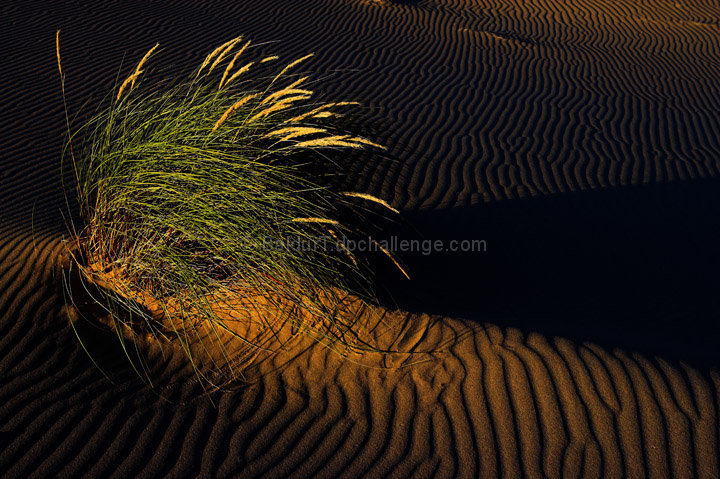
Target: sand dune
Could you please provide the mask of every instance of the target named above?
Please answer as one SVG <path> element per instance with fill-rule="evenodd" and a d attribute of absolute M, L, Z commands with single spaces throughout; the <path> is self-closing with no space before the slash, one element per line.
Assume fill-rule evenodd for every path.
<path fill-rule="evenodd" d="M 719 477 L 718 359 L 709 320 L 716 320 L 719 257 L 712 234 L 720 200 L 715 189 L 720 161 L 720 9 L 716 2 L 575 2 L 298 0 L 292 2 L 254 1 L 232 2 L 5 4 L 0 7 L 0 55 L 6 62 L 0 73 L 0 435 L 0 476 L 18 477 Z M 259 364 L 249 386 L 204 396 L 181 355 L 142 346 L 128 355 L 146 358 L 154 389 L 139 381 L 116 338 L 101 327 L 81 320 L 78 331 L 103 372 L 91 362 L 69 326 L 60 278 L 67 209 L 59 172 L 64 116 L 53 43 L 56 29 L 61 29 L 69 113 L 87 114 L 113 86 L 120 59 L 134 59 L 160 41 L 159 67 L 175 71 L 196 65 L 210 48 L 241 33 L 286 59 L 317 53 L 307 68 L 326 76 L 314 89 L 329 98 L 361 100 L 365 108 L 348 122 L 388 148 L 390 158 L 349 157 L 347 185 L 381 197 L 421 223 L 423 234 L 463 238 L 486 235 L 502 244 L 488 260 L 456 255 L 405 259 L 419 279 L 401 286 L 389 279 L 386 294 L 414 313 L 389 313 L 398 328 L 393 347 L 433 353 L 364 357 L 349 361 L 316 345 L 299 342 Z M 421 314 L 426 306 L 437 312 L 459 312 L 478 321 Z M 653 330 L 655 316 L 669 332 L 663 337 Z M 603 329 L 604 321 L 613 326 L 600 337 L 586 328 Z M 691 347 L 671 343 L 694 339 Z"/>
<path fill-rule="evenodd" d="M 11 426 L 12 446 L 1 455 L 8 476 L 173 477 L 524 477 L 717 477 L 718 377 L 704 375 L 693 369 L 618 351 L 610 352 L 591 344 L 580 346 L 563 339 L 550 341 L 538 334 L 435 317 L 395 313 L 384 317 L 393 330 L 377 338 L 379 345 L 404 353 L 351 355 L 345 359 L 323 347 L 299 339 L 286 345 L 287 350 L 260 363 L 250 386 L 209 397 L 203 396 L 179 358 L 150 358 L 155 393 L 139 384 L 110 333 L 86 332 L 84 337 L 95 341 L 93 354 L 113 380 L 113 384 L 92 367 L 69 333 L 57 330 L 62 318 L 45 312 L 51 322 L 43 329 L 26 320 L 22 332 L 8 331 L 12 346 L 3 343 L 2 423 Z M 44 317 L 42 307 L 30 318 Z M 33 348 L 27 356 L 18 353 Z"/>

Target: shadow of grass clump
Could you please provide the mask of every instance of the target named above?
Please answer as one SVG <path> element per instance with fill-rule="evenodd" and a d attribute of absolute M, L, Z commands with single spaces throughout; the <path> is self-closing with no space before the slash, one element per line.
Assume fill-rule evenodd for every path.
<path fill-rule="evenodd" d="M 238 37 L 213 50 L 190 77 L 165 85 L 144 83 L 143 70 L 158 46 L 150 50 L 110 96 L 107 107 L 80 128 L 70 135 L 63 162 L 72 164 L 83 226 L 72 225 L 72 257 L 85 286 L 107 313 L 110 325 L 125 339 L 139 333 L 160 343 L 175 342 L 184 350 L 201 378 L 210 380 L 204 369 L 234 379 L 247 361 L 284 327 L 330 345 L 343 339 L 358 319 L 340 306 L 349 293 L 368 298 L 368 268 L 344 245 L 347 239 L 362 232 L 340 219 L 359 215 L 370 204 L 394 211 L 385 201 L 360 193 L 329 189 L 331 176 L 341 174 L 331 156 L 338 149 L 383 148 L 360 136 L 334 131 L 328 121 L 340 115 L 337 110 L 355 102 L 313 103 L 307 76 L 293 75 L 290 71 L 312 54 L 284 65 L 275 75 L 255 77 L 252 70 L 278 60 L 273 56 L 244 62 L 249 43 Z M 232 339 L 246 346 L 244 355 L 231 352 L 227 346 Z M 58 31 L 58 67 L 62 78 Z"/>

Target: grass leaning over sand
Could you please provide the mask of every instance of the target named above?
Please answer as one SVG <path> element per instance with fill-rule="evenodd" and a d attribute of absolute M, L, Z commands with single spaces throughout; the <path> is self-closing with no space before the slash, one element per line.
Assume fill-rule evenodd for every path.
<path fill-rule="evenodd" d="M 307 76 L 299 78 L 290 71 L 311 54 L 290 62 L 274 76 L 252 77 L 253 61 L 237 66 L 251 43 L 246 41 L 233 56 L 233 49 L 243 42 L 240 36 L 213 50 L 189 78 L 166 86 L 144 84 L 143 66 L 151 62 L 158 46 L 152 48 L 110 98 L 109 106 L 71 135 L 65 151 L 73 165 L 83 225 L 73 229 L 76 248 L 71 253 L 83 280 L 103 291 L 97 300 L 105 307 L 118 334 L 142 334 L 160 343 L 179 343 L 201 378 L 215 385 L 218 378 L 236 379 L 254 348 L 263 348 L 262 339 L 290 323 L 295 330 L 329 346 L 344 340 L 358 318 L 338 312 L 348 292 L 363 293 L 367 271 L 341 240 L 359 232 L 344 223 L 341 211 L 355 211 L 359 203 L 374 204 L 396 213 L 386 201 L 363 193 L 334 191 L 325 186 L 323 172 L 336 168 L 326 157 L 332 149 L 383 148 L 365 138 L 336 131 L 324 121 L 355 102 L 313 103 Z M 229 334 L 247 347 L 248 355 L 232 355 L 226 347 Z M 212 377 L 200 363 L 197 346 L 204 351 L 222 351 L 210 358 Z M 61 64 L 58 32 L 56 48 L 64 95 L 64 78 Z"/>

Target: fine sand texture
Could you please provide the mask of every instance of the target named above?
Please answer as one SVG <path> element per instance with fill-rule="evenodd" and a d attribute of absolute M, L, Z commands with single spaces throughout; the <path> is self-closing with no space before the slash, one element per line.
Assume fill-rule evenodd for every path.
<path fill-rule="evenodd" d="M 367 477 L 720 478 L 720 347 L 720 247 L 720 7 L 716 1 L 503 1 L 280 0 L 140 2 L 9 2 L 0 4 L 0 310 L 0 478 Z M 81 320 L 64 298 L 66 221 L 77 209 L 64 195 L 59 167 L 66 123 L 54 42 L 60 28 L 69 115 L 87 115 L 112 88 L 124 57 L 121 77 L 158 41 L 157 76 L 196 67 L 212 48 L 243 33 L 261 53 L 278 53 L 284 61 L 315 53 L 305 67 L 320 79 L 312 88 L 329 100 L 358 100 L 364 105 L 345 125 L 388 147 L 388 155 L 356 153 L 347 158 L 345 185 L 382 198 L 401 211 L 402 221 L 378 228 L 378 236 L 420 240 L 485 240 L 481 251 L 398 252 L 412 278 L 407 282 L 390 263 L 377 264 L 380 304 L 365 311 L 365 336 L 392 353 L 337 353 L 298 336 L 259 355 L 247 369 L 247 383 L 204 395 L 182 353 L 143 341 L 123 346 L 98 318 Z M 146 365 L 149 388 L 131 367 L 127 355 Z"/>

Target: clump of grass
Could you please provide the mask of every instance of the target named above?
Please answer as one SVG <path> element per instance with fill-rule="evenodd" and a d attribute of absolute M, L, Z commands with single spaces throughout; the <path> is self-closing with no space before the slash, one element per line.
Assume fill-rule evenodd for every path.
<path fill-rule="evenodd" d="M 242 371 L 242 358 L 232 357 L 225 346 L 228 333 L 250 350 L 263 347 L 257 329 L 273 334 L 283 323 L 330 346 L 352 330 L 356 316 L 337 314 L 347 292 L 366 293 L 366 272 L 357 257 L 342 244 L 342 239 L 359 232 L 343 219 L 361 203 L 369 202 L 394 211 L 384 200 L 362 193 L 329 189 L 325 173 L 334 171 L 336 165 L 328 160 L 330 150 L 383 148 L 368 139 L 348 133 L 335 131 L 326 121 L 354 102 L 317 103 L 305 77 L 292 74 L 293 69 L 310 55 L 289 62 L 274 75 L 252 76 L 252 68 L 278 59 L 274 57 L 242 62 L 250 44 L 238 36 L 213 50 L 187 79 L 164 85 L 146 84 L 144 70 L 157 53 L 155 44 L 110 97 L 108 106 L 70 136 L 68 151 L 76 179 L 82 226 L 74 227 L 75 247 L 72 253 L 84 281 L 101 289 L 104 304 L 118 333 L 144 334 L 161 343 L 174 342 L 182 347 L 202 378 L 209 378 L 198 363 L 197 346 L 222 352 L 212 358 L 213 368 L 232 380 Z M 64 84 L 57 36 L 58 67 Z M 253 333 L 237 324 L 255 324 Z"/>

